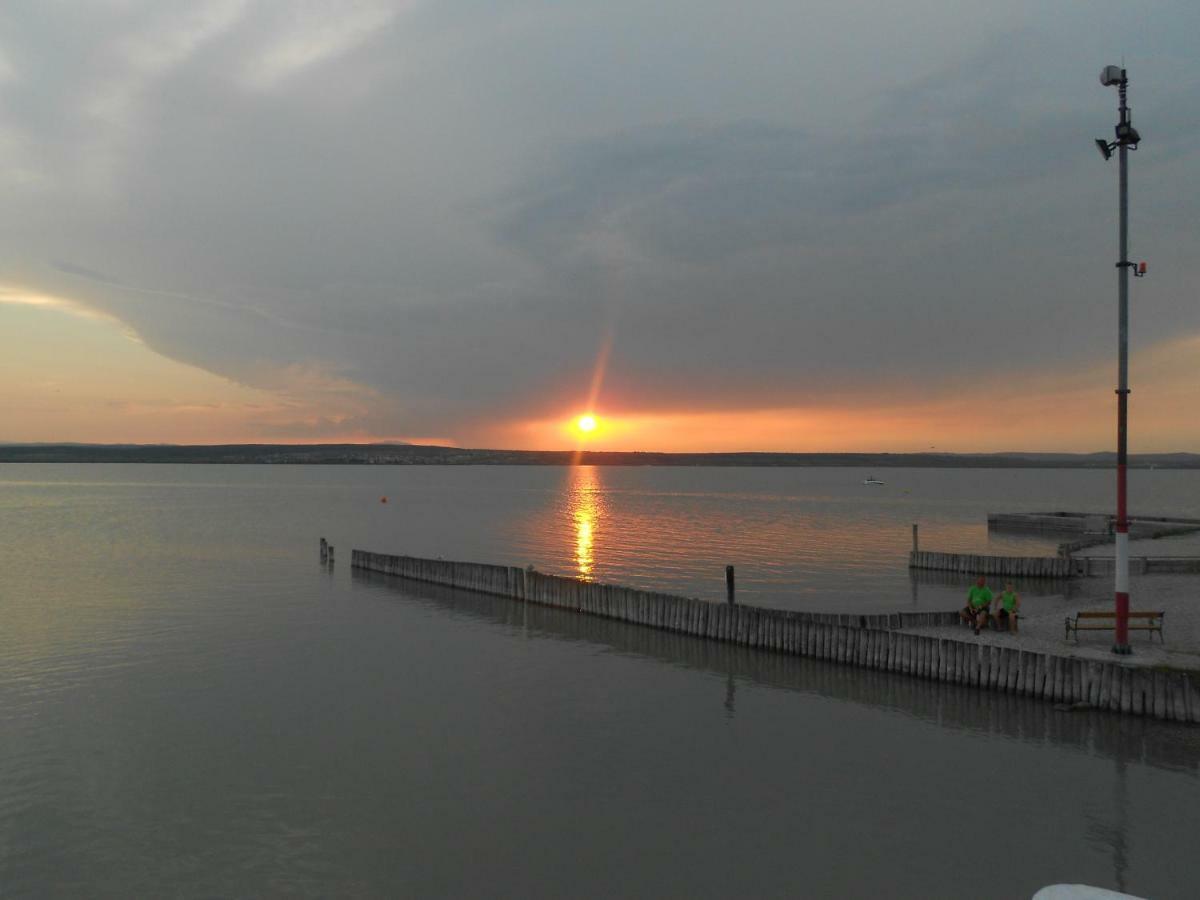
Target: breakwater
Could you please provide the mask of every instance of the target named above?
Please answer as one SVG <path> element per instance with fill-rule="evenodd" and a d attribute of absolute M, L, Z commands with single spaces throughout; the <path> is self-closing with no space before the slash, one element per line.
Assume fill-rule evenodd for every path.
<path fill-rule="evenodd" d="M 1071 558 L 1063 557 L 1018 557 L 921 551 L 910 551 L 909 568 L 937 570 L 973 575 L 996 575 L 1030 577 L 1063 578 L 1078 574 Z"/>
<path fill-rule="evenodd" d="M 431 583 L 483 592 L 546 606 L 564 608 L 637 624 L 742 644 L 746 646 L 799 651 L 800 634 L 793 633 L 786 623 L 882 631 L 952 624 L 958 621 L 957 612 L 903 612 L 865 615 L 803 612 L 709 601 L 540 573 L 534 569 L 373 553 L 356 549 L 352 551 L 352 567 Z"/>
<path fill-rule="evenodd" d="M 1200 574 L 1200 557 L 1153 557 L 1140 556 L 1129 558 L 1129 570 L 1131 574 L 1139 575 L 1154 574 Z M 1074 557 L 1070 560 L 1075 574 L 1089 576 L 1112 576 L 1115 572 L 1115 559 L 1111 557 Z"/>
<path fill-rule="evenodd" d="M 937 570 L 962 574 L 978 574 L 1014 577 L 1059 578 L 1114 574 L 1112 559 L 1079 557 L 1074 555 L 1080 550 L 1114 542 L 1112 518 L 1106 515 L 1068 512 L 1040 513 L 988 513 L 988 529 L 1083 535 L 1079 538 L 1059 543 L 1056 557 L 1020 557 L 921 551 L 918 542 L 918 526 L 913 524 L 913 546 L 909 558 L 909 569 Z M 1154 516 L 1130 518 L 1130 537 L 1136 539 L 1156 539 L 1191 534 L 1200 531 L 1200 520 Z M 1177 574 L 1200 573 L 1200 558 L 1172 557 L 1139 557 L 1140 562 L 1131 561 L 1134 574 Z"/>
<path fill-rule="evenodd" d="M 1152 764 L 1200 771 L 1200 758 L 1192 741 L 1163 740 L 1155 720 L 1142 717 L 1067 714 L 1048 704 L 1012 692 L 992 693 L 984 704 L 977 690 L 968 686 L 895 676 L 887 671 L 835 665 L 799 655 L 761 652 L 737 645 L 651 628 L 632 628 L 624 623 L 595 616 L 581 616 L 574 610 L 540 606 L 480 592 L 394 578 L 358 568 L 350 576 L 360 584 L 382 587 L 458 615 L 552 639 L 601 645 L 623 655 L 636 655 L 728 677 L 732 681 L 748 680 L 776 688 L 870 708 L 900 712 L 932 723 L 1005 737 L 1062 743 L 1089 753 L 1122 753 Z M 732 709 L 737 700 L 732 687 L 713 698 Z"/>
<path fill-rule="evenodd" d="M 1086 534 L 1111 534 L 1113 517 L 1105 513 L 1057 512 L 1036 512 L 1034 513 L 988 513 L 987 520 L 989 529 L 1013 530 L 1017 531 Z"/>
<path fill-rule="evenodd" d="M 969 575 L 986 575 L 1059 579 L 1071 577 L 1110 576 L 1116 571 L 1114 557 L 1093 557 L 1064 554 L 1056 557 L 1019 557 L 950 553 L 930 551 L 911 551 L 909 557 L 909 568 Z M 1168 574 L 1200 574 L 1200 557 L 1170 557 L 1138 556 L 1130 558 L 1130 573 L 1137 575 Z M 1092 546 L 1094 542 L 1079 542 L 1076 548 Z"/>
<path fill-rule="evenodd" d="M 958 612 L 910 612 L 867 615 L 814 613 L 721 603 L 563 577 L 515 567 L 382 554 L 353 549 L 352 568 L 480 592 L 739 645 L 1034 697 L 1062 704 L 1079 705 L 1170 720 L 1200 723 L 1200 673 L 1145 667 L 1118 661 L 1103 661 L 1011 647 L 1000 647 L 949 636 L 911 633 L 905 629 L 956 625 Z"/>
<path fill-rule="evenodd" d="M 1114 517 L 1110 514 L 1070 512 L 1040 512 L 1036 513 L 988 513 L 987 520 L 989 529 L 1016 531 L 1111 535 L 1114 529 Z M 1156 538 L 1190 533 L 1200 530 L 1200 519 L 1182 517 L 1137 515 L 1128 517 L 1131 539 Z"/>

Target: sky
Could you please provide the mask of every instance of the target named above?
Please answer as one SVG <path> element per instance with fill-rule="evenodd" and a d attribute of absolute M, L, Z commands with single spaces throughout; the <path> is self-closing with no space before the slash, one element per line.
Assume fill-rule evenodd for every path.
<path fill-rule="evenodd" d="M 0 22 L 0 440 L 175 443 L 407 441 L 480 447 L 681 450 L 907 451 L 1108 450 L 1115 446 L 1117 164 L 1098 155 L 1093 138 L 1112 136 L 1117 96 L 1097 80 L 1103 65 L 1125 61 L 1141 147 L 1131 155 L 1131 257 L 1149 261 L 1149 276 L 1131 283 L 1131 452 L 1200 451 L 1200 253 L 1200 68 L 1194 63 L 1200 8 L 1195 2 L 937 2 L 492 1 L 5 0 Z M 573 423 L 586 412 L 598 421 L 586 436 Z"/>

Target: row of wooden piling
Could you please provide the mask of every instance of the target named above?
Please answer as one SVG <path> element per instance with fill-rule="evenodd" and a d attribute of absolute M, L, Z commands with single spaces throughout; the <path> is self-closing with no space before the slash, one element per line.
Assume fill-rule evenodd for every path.
<path fill-rule="evenodd" d="M 1137 715 L 1200 723 L 1200 675 L 1089 660 L 953 638 L 910 633 L 901 629 L 958 624 L 958 612 L 889 613 L 868 615 L 815 613 L 720 603 L 540 573 L 532 569 L 372 553 L 353 549 L 351 567 L 550 606 L 709 639 L 952 683 L 976 686 L 1068 704 L 1079 704 Z"/>
<path fill-rule="evenodd" d="M 1200 574 L 1200 557 L 1129 557 L 1129 572 L 1134 575 L 1157 574 Z M 1075 574 L 1089 576 L 1112 576 L 1115 572 L 1115 559 L 1111 557 L 1073 557 L 1072 562 Z"/>
<path fill-rule="evenodd" d="M 604 646 L 618 653 L 647 657 L 727 676 L 726 706 L 734 705 L 729 680 L 738 679 L 841 701 L 903 712 L 906 716 L 992 735 L 1025 740 L 1046 741 L 1100 755 L 1119 753 L 1128 758 L 1194 771 L 1200 764 L 1192 743 L 1185 740 L 1165 740 L 1157 719 L 1143 717 L 1061 714 L 1051 703 L 1037 702 L 1014 692 L 991 692 L 983 699 L 976 689 L 897 675 L 886 671 L 835 665 L 797 655 L 760 651 L 651 628 L 638 628 L 596 616 L 582 616 L 573 610 L 548 608 L 472 591 L 463 591 L 437 585 L 411 583 L 406 589 L 440 608 L 511 628 Z M 356 569 L 352 574 L 357 583 L 397 587 L 387 576 Z"/>
<path fill-rule="evenodd" d="M 1114 559 L 1110 557 L 1093 557 L 1061 555 L 1057 557 L 1015 557 L 949 553 L 926 551 L 914 551 L 910 553 L 909 567 L 915 569 L 946 571 L 968 575 L 987 575 L 1017 577 L 1061 578 L 1075 576 L 1109 576 L 1114 574 Z M 1130 574 L 1200 574 L 1200 557 L 1142 557 L 1130 557 Z"/>
<path fill-rule="evenodd" d="M 909 556 L 909 568 L 939 570 L 974 575 L 999 575 L 1004 576 L 1062 578 L 1077 574 L 1072 559 L 1064 557 L 1018 557 L 951 553 L 913 550 Z"/>
<path fill-rule="evenodd" d="M 782 610 L 726 603 L 719 604 L 692 598 L 541 573 L 534 569 L 373 553 L 353 549 L 351 567 L 492 594 L 541 605 L 564 608 L 620 620 L 703 636 L 737 641 L 752 646 L 774 646 L 767 636 L 758 634 L 762 626 L 776 632 L 776 625 L 764 626 L 758 619 L 787 619 L 822 625 L 884 630 L 950 624 L 958 621 L 957 613 L 929 612 L 902 612 L 878 614 L 822 613 Z"/>
<path fill-rule="evenodd" d="M 1042 512 L 1038 513 L 988 513 L 987 520 L 989 529 L 1069 533 L 1108 532 L 1112 530 L 1113 516 L 1104 513 L 1057 512 Z"/>

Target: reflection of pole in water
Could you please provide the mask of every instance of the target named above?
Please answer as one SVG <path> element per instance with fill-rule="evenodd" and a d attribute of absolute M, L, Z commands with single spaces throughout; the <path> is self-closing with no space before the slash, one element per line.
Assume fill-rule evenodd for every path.
<path fill-rule="evenodd" d="M 919 604 L 919 592 L 918 581 L 914 570 L 910 570 L 909 575 L 911 594 L 911 604 L 914 609 L 918 608 Z"/>
<path fill-rule="evenodd" d="M 1114 759 L 1116 770 L 1113 800 L 1113 816 L 1110 824 L 1088 812 L 1085 806 L 1084 814 L 1090 821 L 1087 833 L 1092 843 L 1100 845 L 1112 855 L 1113 877 L 1115 888 L 1122 893 L 1126 893 L 1126 875 L 1129 863 L 1129 851 L 1127 833 L 1128 798 L 1127 793 L 1127 768 L 1125 747 L 1118 745 Z"/>
<path fill-rule="evenodd" d="M 1126 893 L 1126 873 L 1128 866 L 1127 827 L 1127 813 L 1128 809 L 1126 759 L 1122 748 L 1120 748 L 1116 757 L 1116 780 L 1114 790 L 1115 815 L 1111 845 L 1113 853 L 1114 879 L 1118 890 Z"/>
<path fill-rule="evenodd" d="M 731 671 L 727 676 L 726 693 L 726 697 L 724 703 L 725 708 L 729 717 L 733 717 L 735 710 L 735 680 Z"/>

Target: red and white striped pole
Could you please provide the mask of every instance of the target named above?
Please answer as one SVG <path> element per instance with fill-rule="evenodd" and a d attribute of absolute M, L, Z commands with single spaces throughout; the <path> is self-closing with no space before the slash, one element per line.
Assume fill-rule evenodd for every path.
<path fill-rule="evenodd" d="M 1116 129 L 1116 141 L 1112 144 L 1097 140 L 1106 159 L 1114 148 L 1118 150 L 1119 170 L 1119 259 L 1117 263 L 1119 308 L 1118 337 L 1118 358 L 1117 511 L 1115 527 L 1115 611 L 1116 615 L 1114 653 L 1125 655 L 1131 652 L 1128 636 L 1129 610 L 1129 530 L 1127 502 L 1127 430 L 1129 389 L 1128 382 L 1128 299 L 1129 269 L 1136 265 L 1128 260 L 1128 151 L 1136 148 L 1141 136 L 1132 126 L 1126 99 L 1128 77 L 1124 67 L 1107 66 L 1101 74 L 1101 83 L 1107 86 L 1117 85 L 1119 94 L 1119 119 Z M 1144 262 L 1140 270 L 1135 269 L 1135 275 L 1145 274 Z"/>

